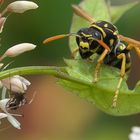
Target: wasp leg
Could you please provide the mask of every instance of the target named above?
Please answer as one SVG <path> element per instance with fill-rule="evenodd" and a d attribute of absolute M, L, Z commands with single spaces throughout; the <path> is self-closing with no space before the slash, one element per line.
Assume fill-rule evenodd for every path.
<path fill-rule="evenodd" d="M 113 96 L 113 100 L 112 107 L 115 108 L 116 106 L 118 97 L 120 88 L 121 86 L 121 84 L 124 78 L 126 65 L 126 57 L 124 53 L 121 54 L 117 56 L 118 59 L 122 59 L 122 63 L 121 67 L 120 76 L 121 76 L 117 85 L 117 86 L 114 97 Z"/>
<path fill-rule="evenodd" d="M 87 13 L 87 12 L 82 9 L 78 6 L 76 5 L 72 5 L 73 11 L 74 9 L 75 14 L 81 17 L 83 17 L 83 18 L 91 23 L 95 23 L 97 21 L 95 19 L 88 14 Z"/>
<path fill-rule="evenodd" d="M 78 51 L 79 53 L 79 48 L 77 48 L 73 50 L 71 56 L 72 54 L 72 56 L 74 59 L 77 53 Z"/>
<path fill-rule="evenodd" d="M 102 53 L 97 61 L 97 63 L 95 69 L 94 78 L 94 82 L 97 82 L 98 81 L 98 77 L 101 65 L 104 59 L 108 52 L 108 50 L 106 48 L 103 53 Z"/>

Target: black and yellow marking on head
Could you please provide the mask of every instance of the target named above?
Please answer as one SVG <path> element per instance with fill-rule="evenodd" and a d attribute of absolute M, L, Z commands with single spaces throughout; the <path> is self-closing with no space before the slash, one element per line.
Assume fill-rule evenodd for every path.
<path fill-rule="evenodd" d="M 87 42 L 80 41 L 80 47 L 83 49 L 89 49 L 89 43 Z"/>
<path fill-rule="evenodd" d="M 85 37 L 92 37 L 92 35 L 90 34 L 86 34 L 83 32 L 80 33 Z"/>

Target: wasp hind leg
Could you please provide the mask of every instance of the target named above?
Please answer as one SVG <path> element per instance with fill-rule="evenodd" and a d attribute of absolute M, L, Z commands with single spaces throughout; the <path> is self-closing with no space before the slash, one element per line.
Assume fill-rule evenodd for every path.
<path fill-rule="evenodd" d="M 122 59 L 121 69 L 120 74 L 120 78 L 118 83 L 117 86 L 114 97 L 113 96 L 113 100 L 112 107 L 115 108 L 117 104 L 117 101 L 120 89 L 121 85 L 125 75 L 126 61 L 126 57 L 124 53 L 121 54 L 117 56 L 118 59 Z"/>

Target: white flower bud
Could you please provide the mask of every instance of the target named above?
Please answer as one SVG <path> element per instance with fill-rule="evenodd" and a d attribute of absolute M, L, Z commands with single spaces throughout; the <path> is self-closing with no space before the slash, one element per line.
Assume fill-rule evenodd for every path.
<path fill-rule="evenodd" d="M 8 78 L 1 80 L 3 86 L 8 89 L 14 92 L 19 93 L 24 93 L 27 89 L 27 88 L 31 83 L 26 79 L 20 76 L 16 75 L 17 76 L 14 76 L 10 78 Z"/>
<path fill-rule="evenodd" d="M 10 3 L 7 7 L 7 11 L 17 13 L 23 13 L 28 10 L 35 9 L 39 8 L 37 7 L 39 6 L 35 3 L 30 1 L 17 1 Z"/>
<path fill-rule="evenodd" d="M 16 78 L 17 78 L 23 83 L 27 86 L 29 86 L 31 84 L 28 80 L 21 76 L 17 75 L 13 76 Z"/>
<path fill-rule="evenodd" d="M 9 57 L 14 57 L 19 55 L 27 51 L 28 51 L 32 50 L 36 48 L 36 45 L 29 43 L 20 43 L 22 44 L 18 44 L 8 49 L 3 56 L 4 57 L 8 56 Z"/>

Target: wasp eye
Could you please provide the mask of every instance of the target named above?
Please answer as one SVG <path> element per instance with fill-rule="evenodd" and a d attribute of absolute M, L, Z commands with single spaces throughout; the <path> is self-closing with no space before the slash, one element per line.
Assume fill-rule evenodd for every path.
<path fill-rule="evenodd" d="M 95 36 L 98 36 L 98 34 L 99 33 L 95 32 Z"/>
<path fill-rule="evenodd" d="M 94 31 L 94 36 L 93 37 L 97 39 L 101 39 L 101 33 L 97 31 L 95 33 Z"/>

